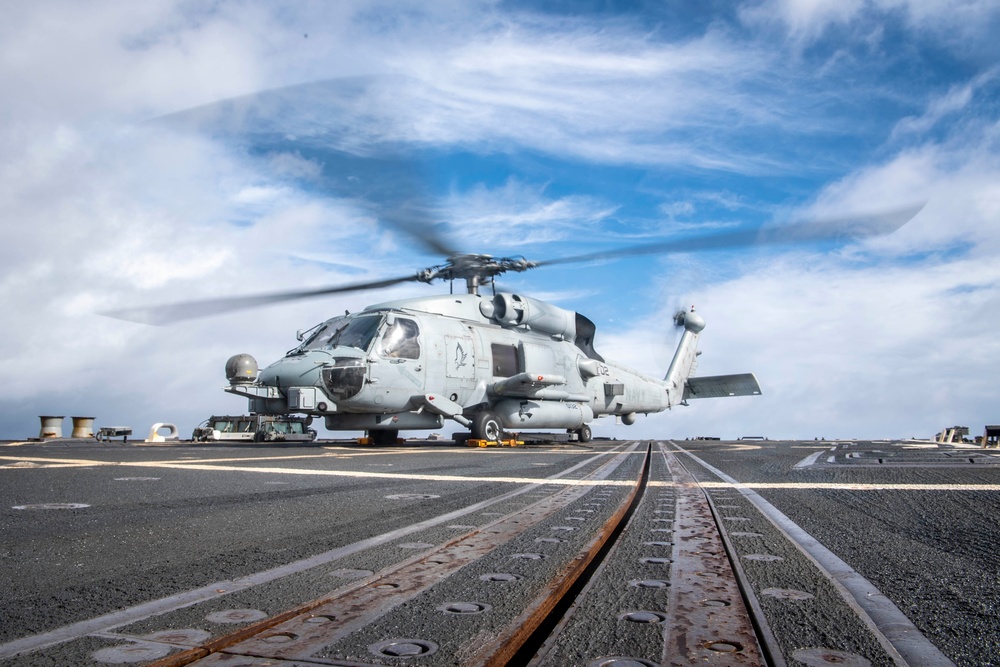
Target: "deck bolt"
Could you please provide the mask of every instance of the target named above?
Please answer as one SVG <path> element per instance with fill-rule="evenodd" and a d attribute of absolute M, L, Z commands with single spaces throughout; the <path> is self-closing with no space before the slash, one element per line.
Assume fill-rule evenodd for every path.
<path fill-rule="evenodd" d="M 437 610 L 446 613 L 460 615 L 481 613 L 492 609 L 492 605 L 478 602 L 448 602 L 436 607 Z"/>
<path fill-rule="evenodd" d="M 520 575 L 508 573 L 487 573 L 489 574 L 484 574 L 479 577 L 481 581 L 502 582 L 507 582 L 516 581 L 524 578 Z"/>
<path fill-rule="evenodd" d="M 640 658 L 613 656 L 598 659 L 588 663 L 587 667 L 659 667 L 659 664 Z"/>
<path fill-rule="evenodd" d="M 92 658 L 98 662 L 114 664 L 145 662 L 166 656 L 172 650 L 164 645 L 144 643 L 133 643 L 124 645 L 114 646 L 98 650 L 92 653 Z"/>
<path fill-rule="evenodd" d="M 660 623 L 666 620 L 667 616 L 660 612 L 642 610 L 625 613 L 619 616 L 619 620 L 625 620 L 630 622 L 648 624 L 653 624 Z"/>
<path fill-rule="evenodd" d="M 639 559 L 640 563 L 647 564 L 668 564 L 672 562 L 672 559 L 665 557 L 644 557 Z"/>
<path fill-rule="evenodd" d="M 641 580 L 632 580 L 628 583 L 631 587 L 642 588 L 663 589 L 671 585 L 668 581 L 657 579 L 645 579 Z"/>
<path fill-rule="evenodd" d="M 703 606 L 710 607 L 725 607 L 732 606 L 730 602 L 724 600 L 714 599 L 709 599 L 702 602 Z"/>
<path fill-rule="evenodd" d="M 368 646 L 369 651 L 377 655 L 392 657 L 408 657 L 428 655 L 435 653 L 438 649 L 438 645 L 432 641 L 417 639 L 392 639 Z"/>
<path fill-rule="evenodd" d="M 305 620 L 306 623 L 315 624 L 322 624 L 330 622 L 336 620 L 336 617 L 332 615 L 314 615 L 316 616 L 311 616 Z"/>
<path fill-rule="evenodd" d="M 718 652 L 731 653 L 742 651 L 743 649 L 742 645 L 736 642 L 722 641 L 717 641 L 715 642 L 709 642 L 704 645 L 707 649 Z"/>

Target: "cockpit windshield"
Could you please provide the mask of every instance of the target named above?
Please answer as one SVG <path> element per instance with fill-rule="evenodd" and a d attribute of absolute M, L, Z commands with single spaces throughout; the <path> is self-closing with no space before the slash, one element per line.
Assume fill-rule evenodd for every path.
<path fill-rule="evenodd" d="M 334 318 L 326 322 L 313 333 L 295 352 L 302 352 L 307 350 L 330 349 L 338 346 L 357 348 L 368 352 L 382 319 L 380 315 L 362 315 L 360 316 L 346 316 Z"/>
<path fill-rule="evenodd" d="M 328 342 L 330 338 L 344 323 L 345 318 L 342 316 L 327 321 L 313 328 L 311 335 L 297 348 L 292 352 L 301 352 L 310 349 L 320 349 Z"/>

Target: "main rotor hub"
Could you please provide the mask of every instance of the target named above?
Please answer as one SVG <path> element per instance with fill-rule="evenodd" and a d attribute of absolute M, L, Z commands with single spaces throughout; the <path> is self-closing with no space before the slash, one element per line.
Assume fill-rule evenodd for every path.
<path fill-rule="evenodd" d="M 452 281 L 458 279 L 465 279 L 468 293 L 477 295 L 479 286 L 490 281 L 496 276 L 509 271 L 522 272 L 535 267 L 538 263 L 522 258 L 495 258 L 491 255 L 485 254 L 454 254 L 448 258 L 445 264 L 422 270 L 417 275 L 417 280 L 428 283 L 436 279 Z"/>

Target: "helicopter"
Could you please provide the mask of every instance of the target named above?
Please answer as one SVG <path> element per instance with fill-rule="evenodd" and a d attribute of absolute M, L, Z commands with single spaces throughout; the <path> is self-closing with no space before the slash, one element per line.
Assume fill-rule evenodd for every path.
<path fill-rule="evenodd" d="M 247 397 L 251 414 L 301 413 L 324 418 L 327 430 L 365 430 L 375 445 L 395 443 L 400 430 L 440 429 L 446 419 L 470 429 L 473 439 L 494 443 L 504 439 L 507 430 L 566 428 L 580 442 L 591 441 L 593 420 L 614 415 L 627 425 L 635 424 L 638 414 L 660 412 L 693 398 L 760 395 L 760 388 L 753 374 L 693 378 L 698 338 L 706 323 L 698 313 L 679 311 L 674 323 L 685 330 L 664 380 L 658 380 L 603 358 L 593 347 L 595 324 L 585 316 L 527 296 L 504 292 L 484 296 L 474 287 L 483 273 L 472 274 L 470 293 L 413 298 L 373 305 L 357 313 L 334 317 L 298 335 L 302 343 L 258 373 L 257 362 L 248 354 L 235 355 L 225 364 L 230 393 Z M 493 265 L 491 257 L 478 255 L 479 270 Z"/>
<path fill-rule="evenodd" d="M 473 438 L 491 443 L 503 440 L 507 432 L 529 429 L 564 429 L 581 442 L 591 441 L 593 421 L 610 416 L 629 426 L 642 416 L 671 409 L 694 399 L 761 395 L 761 389 L 754 373 L 696 377 L 699 338 L 707 323 L 694 309 L 676 311 L 672 320 L 683 332 L 665 376 L 661 380 L 603 358 L 594 347 L 596 325 L 586 316 L 525 295 L 496 290 L 495 276 L 553 265 L 629 256 L 730 248 L 748 245 L 785 245 L 887 234 L 904 225 L 923 205 L 861 217 L 843 218 L 765 230 L 739 230 L 541 261 L 457 252 L 432 229 L 400 228 L 435 249 L 449 251 L 445 263 L 399 277 L 312 290 L 208 300 L 104 312 L 119 319 L 158 324 L 256 306 L 339 293 L 376 289 L 405 282 L 452 281 L 451 294 L 407 298 L 370 306 L 360 311 L 333 317 L 297 334 L 298 345 L 262 370 L 250 354 L 236 354 L 226 362 L 227 392 L 248 399 L 249 411 L 257 415 L 300 414 L 323 419 L 329 431 L 365 431 L 374 445 L 394 444 L 401 430 L 440 430 L 447 419 L 469 430 Z M 466 293 L 454 294 L 455 280 L 465 280 Z M 492 293 L 481 294 L 484 285 L 492 285 Z"/>

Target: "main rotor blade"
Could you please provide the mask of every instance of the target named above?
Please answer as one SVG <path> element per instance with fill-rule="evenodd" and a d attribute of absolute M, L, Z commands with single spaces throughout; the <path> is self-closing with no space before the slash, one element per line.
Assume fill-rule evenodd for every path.
<path fill-rule="evenodd" d="M 441 230 L 441 226 L 426 209 L 410 202 L 404 202 L 387 210 L 384 206 L 375 207 L 379 219 L 392 227 L 396 230 L 404 233 L 420 243 L 425 249 L 438 256 L 449 257 L 460 254 L 458 250 L 451 244 Z M 429 200 L 429 196 L 423 199 Z"/>
<path fill-rule="evenodd" d="M 418 277 L 415 275 L 363 283 L 356 283 L 326 288 L 288 292 L 202 300 L 113 310 L 100 313 L 105 316 L 117 319 L 144 324 L 162 325 L 184 320 L 206 317 L 239 310 L 272 304 L 333 294 L 383 288 L 406 282 L 417 281 Z"/>
<path fill-rule="evenodd" d="M 226 99 L 171 113 L 152 122 L 206 133 L 242 147 L 248 156 L 295 155 L 312 162 L 319 170 L 308 184 L 311 190 L 359 202 L 380 221 L 418 242 L 425 250 L 441 258 L 458 254 L 457 248 L 449 241 L 427 190 L 426 162 L 412 147 L 400 144 L 398 122 L 391 112 L 398 101 L 397 90 L 407 79 L 396 76 L 360 76 L 320 80 L 270 89 Z"/>
<path fill-rule="evenodd" d="M 627 247 L 535 262 L 538 267 L 632 256 L 679 253 L 729 249 L 750 246 L 769 246 L 794 245 L 825 241 L 843 241 L 885 235 L 895 231 L 907 223 L 922 210 L 926 202 L 863 216 L 852 216 L 833 218 L 806 223 L 758 229 L 742 229 L 655 243 Z"/>

